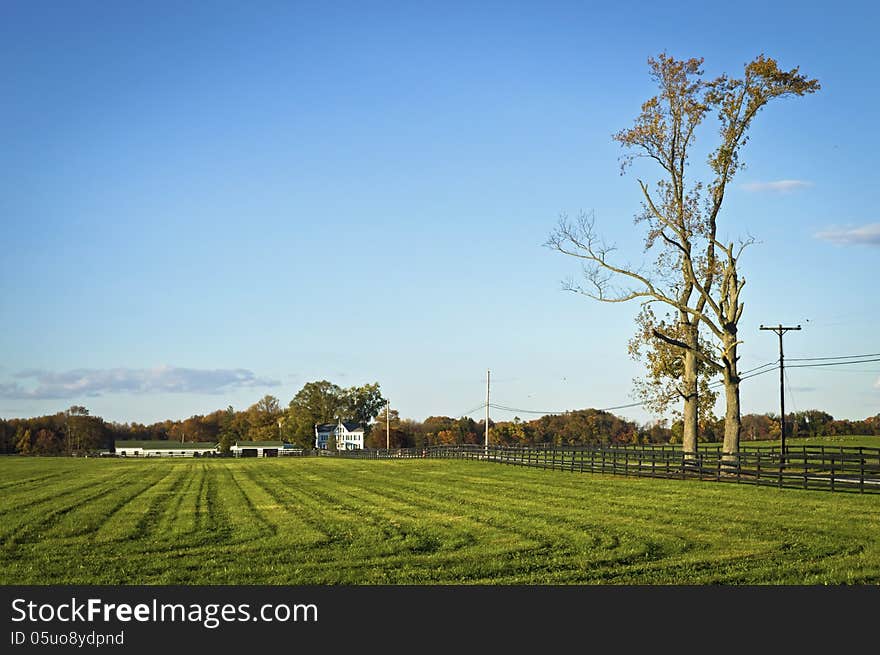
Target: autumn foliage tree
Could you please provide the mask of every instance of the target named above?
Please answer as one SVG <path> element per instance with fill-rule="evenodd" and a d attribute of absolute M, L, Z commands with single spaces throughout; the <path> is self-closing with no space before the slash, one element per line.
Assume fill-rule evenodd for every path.
<path fill-rule="evenodd" d="M 681 394 L 683 399 L 684 451 L 691 453 L 696 449 L 699 411 L 698 400 L 698 360 L 723 376 L 726 402 L 724 452 L 731 453 L 739 451 L 740 419 L 738 356 L 738 326 L 743 310 L 742 292 L 745 282 L 739 259 L 750 238 L 734 244 L 720 239 L 719 218 L 728 185 L 742 167 L 741 150 L 748 140 L 748 131 L 757 113 L 771 100 L 817 92 L 820 84 L 801 75 L 797 68 L 787 71 L 780 69 L 776 61 L 761 55 L 745 66 L 742 78 L 722 75 L 710 81 L 703 80 L 702 59 L 678 60 L 663 53 L 648 62 L 659 92 L 644 103 L 633 127 L 619 132 L 613 136 L 625 149 L 621 171 L 625 171 L 638 159 L 644 159 L 659 170 L 660 177 L 652 184 L 638 179 L 642 207 L 635 220 L 643 229 L 644 250 L 654 256 L 652 262 L 637 267 L 620 258 L 614 245 L 605 242 L 597 232 L 594 215 L 582 212 L 574 222 L 563 216 L 545 245 L 582 261 L 585 281 L 567 283 L 566 288 L 600 301 L 615 303 L 638 300 L 645 304 L 660 303 L 676 314 L 676 321 L 666 333 L 659 325 L 652 336 L 677 349 L 681 362 Z M 698 129 L 711 114 L 717 115 L 717 136 L 702 179 L 689 168 Z M 700 326 L 705 325 L 716 344 L 710 357 L 700 347 Z"/>
<path fill-rule="evenodd" d="M 703 360 L 712 356 L 712 343 L 698 334 L 697 341 L 702 357 L 695 359 L 697 378 L 696 388 L 683 385 L 686 358 L 682 356 L 682 350 L 655 337 L 657 331 L 685 341 L 687 326 L 676 322 L 668 316 L 661 318 L 656 317 L 650 305 L 645 305 L 636 318 L 637 331 L 628 344 L 629 355 L 635 360 L 642 362 L 645 368 L 644 376 L 633 380 L 634 395 L 643 403 L 643 407 L 656 416 L 671 414 L 673 421 L 682 421 L 682 433 L 684 433 L 684 418 L 678 402 L 687 400 L 687 393 L 696 394 L 697 420 L 701 433 L 710 423 L 715 421 L 714 408 L 719 395 L 712 385 L 713 377 L 717 377 L 717 371 Z"/>

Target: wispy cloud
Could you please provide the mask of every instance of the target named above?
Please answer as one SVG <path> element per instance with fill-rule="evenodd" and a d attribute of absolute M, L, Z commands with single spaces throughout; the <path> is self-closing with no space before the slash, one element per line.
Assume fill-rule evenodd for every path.
<path fill-rule="evenodd" d="M 812 182 L 801 180 L 779 180 L 777 181 L 755 182 L 742 184 L 742 188 L 747 191 L 752 192 L 764 192 L 787 193 L 812 186 Z"/>
<path fill-rule="evenodd" d="M 20 382 L 0 383 L 0 397 L 16 399 L 62 399 L 86 396 L 92 397 L 110 393 L 187 393 L 218 394 L 237 388 L 264 387 L 278 386 L 280 381 L 257 377 L 252 371 L 245 369 L 196 369 L 162 366 L 151 369 L 116 368 L 112 369 L 77 369 L 64 372 L 55 372 L 33 369 L 18 372 L 13 377 L 25 381 L 33 381 L 30 385 L 24 385 Z"/>
<path fill-rule="evenodd" d="M 817 238 L 841 245 L 867 245 L 880 246 L 880 223 L 872 223 L 857 227 L 841 228 L 833 227 L 827 230 L 819 232 L 814 235 Z"/>
<path fill-rule="evenodd" d="M 878 378 L 875 382 L 874 384 L 874 388 L 880 389 L 880 378 Z"/>

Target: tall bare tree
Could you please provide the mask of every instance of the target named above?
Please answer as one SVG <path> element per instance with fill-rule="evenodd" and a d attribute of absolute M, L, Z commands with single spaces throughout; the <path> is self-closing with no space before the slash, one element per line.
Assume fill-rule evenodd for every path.
<path fill-rule="evenodd" d="M 723 75 L 709 82 L 702 80 L 702 59 L 676 60 L 663 53 L 648 63 L 660 93 L 646 101 L 633 127 L 613 135 L 628 151 L 622 161 L 622 173 L 637 158 L 645 158 L 659 166 L 663 176 L 652 186 L 639 179 L 643 207 L 635 222 L 646 224 L 645 249 L 656 253 L 650 272 L 616 260 L 614 246 L 606 243 L 596 232 L 594 216 L 582 213 L 573 223 L 564 215 L 546 243 L 549 247 L 582 260 L 586 284 L 570 282 L 566 288 L 604 302 L 624 302 L 638 298 L 644 303 L 662 302 L 676 311 L 678 323 L 674 330 L 652 329 L 655 337 L 681 350 L 684 442 L 684 452 L 695 452 L 698 426 L 698 361 L 723 375 L 726 403 L 724 450 L 729 453 L 738 452 L 740 427 L 739 380 L 737 369 L 738 323 L 742 314 L 741 293 L 745 280 L 739 269 L 739 256 L 750 241 L 723 244 L 718 237 L 718 220 L 727 186 L 741 167 L 740 150 L 748 139 L 747 132 L 757 112 L 774 98 L 811 93 L 819 89 L 819 84 L 800 75 L 797 68 L 787 72 L 780 70 L 776 62 L 761 55 L 745 66 L 744 76 L 738 79 Z M 709 112 L 718 112 L 720 138 L 708 161 L 711 180 L 707 186 L 700 180 L 691 181 L 686 175 L 697 129 Z M 719 343 L 716 357 L 709 357 L 700 348 L 699 324 L 704 323 Z"/>
<path fill-rule="evenodd" d="M 680 350 L 681 368 L 680 389 L 683 401 L 683 449 L 688 453 L 696 451 L 698 422 L 697 354 L 699 318 L 691 309 L 695 293 L 694 281 L 689 272 L 700 267 L 694 261 L 696 242 L 706 231 L 707 225 L 702 214 L 701 183 L 687 180 L 687 164 L 697 129 L 710 109 L 705 100 L 706 88 L 702 80 L 701 59 L 677 60 L 662 53 L 657 59 L 649 59 L 650 73 L 660 92 L 645 102 L 633 128 L 616 133 L 613 138 L 628 150 L 622 159 L 622 173 L 638 158 L 646 158 L 660 166 L 664 174 L 652 190 L 643 180 L 638 180 L 642 195 L 642 209 L 634 221 L 646 225 L 645 249 L 656 253 L 651 273 L 613 260 L 615 247 L 604 242 L 596 232 L 594 216 L 582 213 L 574 223 L 563 216 L 546 244 L 552 248 L 583 260 L 586 285 L 570 282 L 567 288 L 604 302 L 623 302 L 635 299 L 664 302 L 676 311 L 679 324 L 674 337 L 691 347 Z M 617 286 L 621 279 L 628 280 L 626 288 Z"/>
<path fill-rule="evenodd" d="M 724 384 L 726 407 L 723 451 L 728 454 L 738 453 L 741 431 L 740 380 L 738 369 L 738 327 L 744 306 L 741 295 L 746 281 L 738 264 L 743 250 L 753 242 L 750 238 L 736 243 L 719 241 L 718 219 L 727 186 L 743 165 L 740 159 L 740 150 L 748 141 L 748 131 L 755 117 L 772 99 L 816 93 L 821 87 L 817 80 L 805 78 L 797 67 L 789 71 L 780 70 L 777 61 L 762 54 L 745 66 L 743 77 L 734 78 L 723 75 L 708 84 L 707 102 L 718 112 L 720 142 L 708 160 L 714 177 L 709 187 L 709 201 L 707 208 L 706 272 L 702 279 L 698 270 L 690 269 L 685 273 L 694 280 L 699 296 L 696 313 L 720 342 L 719 356 Z M 713 289 L 712 282 L 717 279 L 718 284 Z"/>

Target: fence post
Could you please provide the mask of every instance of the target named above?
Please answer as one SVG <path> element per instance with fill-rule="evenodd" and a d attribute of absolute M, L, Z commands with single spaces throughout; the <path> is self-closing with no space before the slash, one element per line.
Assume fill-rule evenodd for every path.
<path fill-rule="evenodd" d="M 859 447 L 859 456 L 860 470 L 859 487 L 860 493 L 864 493 L 865 464 L 865 459 L 862 453 L 862 447 Z"/>
<path fill-rule="evenodd" d="M 783 479 L 784 463 L 785 459 L 784 457 L 784 453 L 781 449 L 780 454 L 778 473 L 778 488 L 782 488 L 783 484 Z"/>
<path fill-rule="evenodd" d="M 831 490 L 834 491 L 835 489 L 835 464 L 834 457 L 835 456 L 831 455 L 831 461 L 830 482 Z"/>
<path fill-rule="evenodd" d="M 806 444 L 803 447 L 803 474 L 804 478 L 803 483 L 803 488 L 806 489 L 808 488 L 808 462 Z"/>

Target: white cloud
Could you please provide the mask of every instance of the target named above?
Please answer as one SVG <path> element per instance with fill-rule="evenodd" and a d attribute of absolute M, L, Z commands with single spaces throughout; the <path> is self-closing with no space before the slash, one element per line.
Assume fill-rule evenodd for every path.
<path fill-rule="evenodd" d="M 880 223 L 872 223 L 861 226 L 849 228 L 839 228 L 833 227 L 825 231 L 819 232 L 814 235 L 817 238 L 841 245 L 867 245 L 880 246 Z"/>
<path fill-rule="evenodd" d="M 878 378 L 874 385 L 874 387 L 880 389 L 880 378 Z"/>
<path fill-rule="evenodd" d="M 56 399 L 103 395 L 107 393 L 190 393 L 217 394 L 236 388 L 278 386 L 280 381 L 257 377 L 252 371 L 245 369 L 194 369 L 162 366 L 151 369 L 116 368 L 112 369 L 77 369 L 58 373 L 33 369 L 21 371 L 13 376 L 18 379 L 35 381 L 35 386 L 27 387 L 18 382 L 11 383 L 0 383 L 0 397 L 20 399 Z"/>
<path fill-rule="evenodd" d="M 767 192 L 786 193 L 812 186 L 812 182 L 801 180 L 777 180 L 779 181 L 756 182 L 742 184 L 742 188 L 750 192 Z"/>

